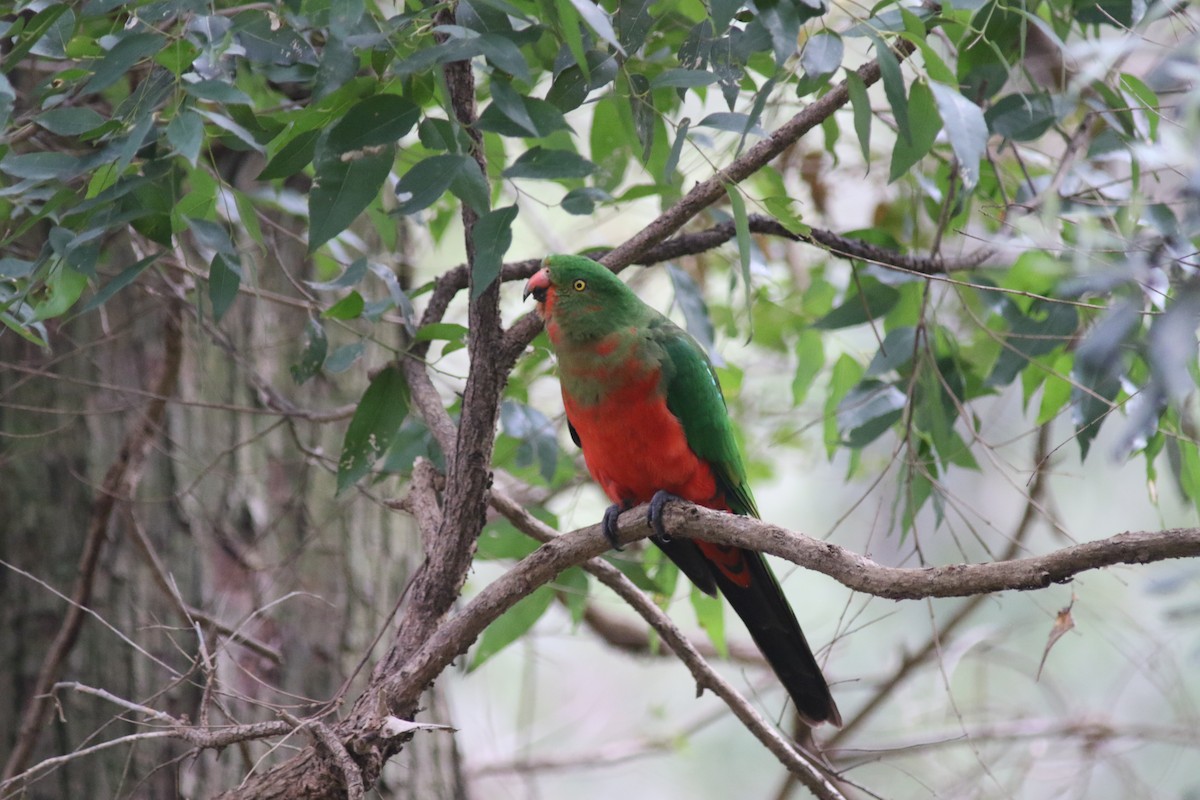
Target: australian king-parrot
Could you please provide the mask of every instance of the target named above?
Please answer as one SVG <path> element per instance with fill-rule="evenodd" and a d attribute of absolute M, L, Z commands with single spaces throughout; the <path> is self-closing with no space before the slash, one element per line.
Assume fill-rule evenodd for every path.
<path fill-rule="evenodd" d="M 715 596 L 718 588 L 744 623 L 806 722 L 841 724 L 841 717 L 820 669 L 777 580 L 761 554 L 745 549 L 665 536 L 661 519 L 664 503 L 675 497 L 709 508 L 758 517 L 758 513 L 716 374 L 702 347 L 682 329 L 648 305 L 607 268 L 583 256 L 557 255 L 548 257 L 525 285 L 525 297 L 533 295 L 557 358 L 562 394 L 572 440 L 581 448 L 590 473 L 613 503 L 604 514 L 604 533 L 617 546 L 616 519 L 622 511 L 648 501 L 655 542 L 702 591 Z"/>

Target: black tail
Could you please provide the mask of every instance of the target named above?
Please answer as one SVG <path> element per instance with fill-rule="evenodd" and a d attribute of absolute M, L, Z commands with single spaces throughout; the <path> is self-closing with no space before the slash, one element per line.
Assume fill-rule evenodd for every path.
<path fill-rule="evenodd" d="M 814 656 L 774 574 L 760 553 L 742 550 L 750 577 L 749 585 L 744 587 L 733 582 L 719 569 L 712 569 L 718 587 L 747 627 L 754 641 L 792 698 L 801 717 L 810 725 L 828 721 L 839 728 L 842 724 L 840 713 Z"/>

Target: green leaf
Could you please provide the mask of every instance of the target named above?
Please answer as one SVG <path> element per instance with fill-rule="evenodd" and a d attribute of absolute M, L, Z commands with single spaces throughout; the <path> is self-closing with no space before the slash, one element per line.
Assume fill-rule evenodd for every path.
<path fill-rule="evenodd" d="M 873 279 L 864 277 L 860 281 L 860 290 L 846 298 L 844 302 L 812 324 L 815 329 L 830 330 L 848 327 L 879 319 L 894 307 L 900 298 L 900 292 L 894 288 Z"/>
<path fill-rule="evenodd" d="M 527 596 L 518 601 L 490 624 L 484 631 L 469 667 L 473 671 L 531 629 L 547 610 L 553 601 L 555 592 L 549 587 L 543 584 Z"/>
<path fill-rule="evenodd" d="M 0 128 L 6 127 L 10 119 L 16 98 L 15 90 L 5 75 L 0 70 Z"/>
<path fill-rule="evenodd" d="M 906 95 L 904 81 L 899 63 L 889 46 L 879 37 L 873 33 L 868 35 L 874 44 L 876 51 L 876 56 L 880 66 L 882 82 L 886 96 L 892 109 L 899 133 L 898 140 L 912 143 L 913 133 L 910 124 L 909 101 Z"/>
<path fill-rule="evenodd" d="M 349 153 L 317 161 L 314 184 L 309 195 L 310 230 L 308 251 L 313 252 L 349 226 L 376 198 L 391 169 L 395 157 L 396 145 L 383 145 L 378 152 Z"/>
<path fill-rule="evenodd" d="M 570 0 L 576 11 L 593 31 L 620 53 L 624 56 L 625 52 L 619 41 L 615 31 L 605 10 L 599 5 L 591 0 Z"/>
<path fill-rule="evenodd" d="M 117 41 L 105 55 L 92 64 L 92 77 L 79 93 L 83 95 L 92 94 L 103 90 L 130 73 L 132 67 L 140 61 L 160 51 L 166 45 L 166 38 L 156 33 L 140 32 L 125 35 Z"/>
<path fill-rule="evenodd" d="M 1196 390 L 1196 384 L 1192 374 L 1196 364 L 1197 354 L 1196 330 L 1200 325 L 1200 290 L 1193 284 L 1187 284 L 1161 315 L 1156 317 L 1147 337 L 1147 357 L 1155 377 L 1171 401 L 1181 405 Z"/>
<path fill-rule="evenodd" d="M 687 135 L 690 124 L 690 118 L 685 117 L 680 120 L 677 128 L 676 135 L 664 167 L 662 179 L 666 183 L 673 183 L 676 178 L 676 172 L 683 147 L 687 140 Z"/>
<path fill-rule="evenodd" d="M 537 542 L 518 530 L 508 520 L 500 519 L 486 525 L 478 540 L 477 557 L 486 560 L 520 560 L 538 548 Z M 533 509 L 533 514 L 544 522 L 546 514 L 539 509 Z"/>
<path fill-rule="evenodd" d="M 476 42 L 483 55 L 497 68 L 522 81 L 529 81 L 531 77 L 528 63 L 516 42 L 507 33 L 491 32 L 479 36 Z"/>
<path fill-rule="evenodd" d="M 575 60 L 575 64 L 585 78 L 590 77 L 590 68 L 586 54 L 579 16 L 572 0 L 554 0 L 554 5 L 560 28 L 569 51 Z"/>
<path fill-rule="evenodd" d="M 763 203 L 769 213 L 791 233 L 797 236 L 809 236 L 812 230 L 810 226 L 803 222 L 799 214 L 794 208 L 795 201 L 791 197 L 783 196 L 771 196 L 763 199 Z"/>
<path fill-rule="evenodd" d="M 898 135 L 893 149 L 889 177 L 889 182 L 893 182 L 907 173 L 931 148 L 941 128 L 941 121 L 932 92 L 924 82 L 915 82 L 911 88 L 909 103 L 913 125 L 909 141 Z"/>
<path fill-rule="evenodd" d="M 711 12 L 712 32 L 717 35 L 723 34 L 736 14 L 744 4 L 743 0 L 710 0 L 709 5 Z"/>
<path fill-rule="evenodd" d="M 597 202 L 604 202 L 612 199 L 611 195 L 602 189 L 594 187 L 581 187 L 570 191 L 562 198 L 561 205 L 564 211 L 574 215 L 589 215 L 593 213 Z"/>
<path fill-rule="evenodd" d="M 980 174 L 980 162 L 986 149 L 988 130 L 982 110 L 953 88 L 933 82 L 930 86 L 953 150 L 959 163 L 959 172 L 965 190 L 969 192 L 977 185 Z"/>
<path fill-rule="evenodd" d="M 228 232 L 223 225 L 208 220 L 197 218 L 188 218 L 186 222 L 198 245 L 231 257 L 236 257 L 236 249 Z"/>
<path fill-rule="evenodd" d="M 242 277 L 240 264 L 235 256 L 217 252 L 210 263 L 209 282 L 209 295 L 214 321 L 219 322 L 228 310 L 237 296 Z"/>
<path fill-rule="evenodd" d="M 194 44 L 186 39 L 176 39 L 168 44 L 154 57 L 154 61 L 178 77 L 189 70 L 197 57 L 200 53 L 200 49 Z"/>
<path fill-rule="evenodd" d="M 394 364 L 389 364 L 374 377 L 357 406 L 344 438 L 338 465 L 337 490 L 339 494 L 367 474 L 375 462 L 392 444 L 408 412 L 409 404 L 409 390 L 402 373 Z"/>
<path fill-rule="evenodd" d="M 1081 451 L 1081 461 L 1086 459 L 1091 443 L 1098 433 L 1102 422 L 1113 408 L 1113 402 L 1121 389 L 1120 372 L 1109 368 L 1080 362 L 1078 357 L 1072 375 L 1076 384 L 1072 389 L 1072 403 L 1077 441 Z"/>
<path fill-rule="evenodd" d="M 512 224 L 518 214 L 518 207 L 514 205 L 497 209 L 480 216 L 472 232 L 472 239 L 475 249 L 475 258 L 473 263 L 471 300 L 476 300 L 499 276 L 504 256 L 512 242 Z"/>
<path fill-rule="evenodd" d="M 985 119 L 991 132 L 1017 141 L 1029 141 L 1039 138 L 1052 126 L 1059 116 L 1052 96 L 1044 93 L 1019 93 L 1007 95 L 994 103 L 985 114 Z"/>
<path fill-rule="evenodd" d="M 140 274 L 156 260 L 162 253 L 155 253 L 140 260 L 123 270 L 110 281 L 82 306 L 81 313 L 101 306 L 122 289 L 134 282 Z"/>
<path fill-rule="evenodd" d="M 1121 73 L 1119 84 L 1123 94 L 1133 99 L 1133 105 L 1141 107 L 1145 112 L 1146 127 L 1149 141 L 1154 142 L 1159 141 L 1158 132 L 1158 124 L 1160 119 L 1158 95 L 1140 78 L 1130 73 Z"/>
<path fill-rule="evenodd" d="M 889 331 L 880 345 L 880 349 L 872 359 L 865 373 L 866 377 L 880 377 L 909 363 L 913 358 L 916 341 L 916 328 L 909 326 L 903 326 Z"/>
<path fill-rule="evenodd" d="M 283 66 L 302 64 L 315 65 L 318 59 L 311 45 L 286 23 L 286 18 L 257 9 L 240 12 L 234 19 L 232 30 L 245 51 L 246 58 L 252 62 L 265 65 L 277 64 Z"/>
<path fill-rule="evenodd" d="M 87 167 L 79 157 L 66 153 L 49 152 L 17 153 L 10 151 L 0 162 L 0 171 L 17 178 L 36 180 L 56 180 L 65 181 L 77 175 Z"/>
<path fill-rule="evenodd" d="M 420 109 L 406 98 L 393 94 L 379 94 L 365 99 L 353 106 L 329 132 L 327 143 L 333 152 L 344 153 L 371 147 L 394 144 L 415 127 L 420 115 Z"/>
<path fill-rule="evenodd" d="M 823 32 L 810 37 L 806 43 L 799 62 L 809 78 L 817 78 L 829 75 L 835 72 L 841 65 L 844 54 L 844 47 L 841 37 L 834 33 Z"/>
<path fill-rule="evenodd" d="M 506 399 L 501 406 L 500 420 L 503 433 L 521 441 L 517 452 L 516 461 L 519 467 L 537 466 L 540 475 L 547 484 L 552 480 L 557 466 L 559 449 L 554 424 L 539 411 L 525 404 Z"/>
<path fill-rule="evenodd" d="M 1135 22 L 1135 5 L 1134 0 L 1072 0 L 1071 5 L 1072 16 L 1079 24 L 1094 25 L 1106 25 L 1123 30 L 1128 30 Z M 1144 6 L 1138 5 L 1141 10 L 1138 16 L 1145 13 Z"/>
<path fill-rule="evenodd" d="M 719 79 L 714 73 L 700 69 L 669 68 L 660 73 L 649 82 L 652 89 L 665 88 L 695 88 L 710 85 Z"/>
<path fill-rule="evenodd" d="M 692 585 L 690 595 L 691 603 L 700 626 L 704 629 L 721 659 L 728 657 L 728 648 L 725 633 L 724 610 L 724 601 L 718 596 L 713 598 Z"/>
<path fill-rule="evenodd" d="M 475 126 L 480 130 L 498 133 L 502 136 L 514 138 L 542 138 L 562 130 L 572 131 L 559 108 L 546 100 L 518 95 L 515 107 L 506 111 L 494 98 L 478 119 Z M 457 149 L 457 144 L 439 148 L 446 150 Z"/>
<path fill-rule="evenodd" d="M 1074 360 L 1070 354 L 1062 353 L 1054 360 L 1051 369 L 1051 374 L 1047 375 L 1042 386 L 1042 396 L 1037 419 L 1037 425 L 1043 425 L 1056 417 L 1071 398 L 1072 387 L 1070 381 L 1065 377 L 1070 374 Z"/>
<path fill-rule="evenodd" d="M 797 357 L 797 365 L 792 384 L 793 405 L 799 406 L 803 402 L 821 369 L 824 365 L 825 357 L 823 345 L 823 337 L 815 330 L 807 329 L 800 332 L 794 349 Z"/>
<path fill-rule="evenodd" d="M 466 327 L 457 323 L 439 322 L 441 323 L 430 323 L 423 326 L 414 334 L 413 339 L 416 342 L 442 340 L 454 342 L 465 342 L 468 331 Z"/>
<path fill-rule="evenodd" d="M 466 198 L 471 206 L 478 211 L 485 211 L 490 196 L 487 183 L 473 158 L 460 154 L 438 154 L 425 159 L 413 166 L 397 183 L 395 191 L 399 202 L 395 213 L 412 214 L 431 206 L 449 189 L 461 199 Z"/>
<path fill-rule="evenodd" d="M 461 201 L 478 213 L 483 214 L 489 210 L 491 197 L 489 184 L 477 162 L 472 157 L 464 155 L 459 157 L 457 169 L 454 173 L 449 187 L 450 191 Z"/>
<path fill-rule="evenodd" d="M 846 395 L 837 406 L 837 424 L 839 432 L 848 446 L 854 448 L 864 447 L 880 435 L 899 419 L 908 399 L 904 392 L 894 385 L 871 380 L 864 380 Z"/>
<path fill-rule="evenodd" d="M 31 322 L 36 322 L 59 317 L 67 311 L 77 302 L 88 282 L 87 276 L 64 263 L 60 263 L 50 271 L 44 287 L 44 295 L 34 306 Z"/>
<path fill-rule="evenodd" d="M 507 81 L 493 79 L 491 84 L 492 94 L 492 105 L 489 109 L 493 106 L 519 128 L 529 137 L 536 137 L 540 135 L 537 127 L 528 109 L 522 99 Z"/>
<path fill-rule="evenodd" d="M 749 320 L 752 314 L 753 296 L 751 281 L 751 244 L 748 219 L 744 200 L 737 185 L 731 183 L 725 185 L 726 192 L 729 198 L 733 215 L 745 298 L 747 318 Z M 752 328 L 752 324 L 747 327 Z"/>
<path fill-rule="evenodd" d="M 253 107 L 254 102 L 246 93 L 226 81 L 211 79 L 194 82 L 183 82 L 182 86 L 185 92 L 199 100 L 229 105 L 239 104 Z"/>
<path fill-rule="evenodd" d="M 594 170 L 595 165 L 575 152 L 569 150 L 545 148 L 536 146 L 524 153 L 501 173 L 507 178 L 527 178 L 553 180 L 588 177 Z"/>
<path fill-rule="evenodd" d="M 362 257 L 353 262 L 334 280 L 325 282 L 305 281 L 307 285 L 314 289 L 323 291 L 344 289 L 356 285 L 366 276 L 368 269 L 368 258 Z"/>
<path fill-rule="evenodd" d="M 1004 315 L 1009 324 L 1009 332 L 1004 341 L 1005 346 L 986 380 L 986 386 L 995 387 L 1007 385 L 1026 367 L 1032 358 L 1046 354 L 1068 343 L 1074 336 L 1078 323 L 1078 312 L 1073 305 L 1051 301 L 1037 300 L 1030 305 L 1028 314 L 1022 313 L 1019 308 L 1011 304 L 1004 305 Z"/>
<path fill-rule="evenodd" d="M 747 114 L 732 112 L 714 112 L 709 114 L 698 123 L 696 127 L 709 127 L 741 135 L 752 133 L 757 136 L 764 137 L 768 135 L 767 131 L 753 122 L 751 116 Z"/>
<path fill-rule="evenodd" d="M 107 120 L 90 107 L 54 108 L 37 116 L 34 121 L 40 126 L 51 132 L 61 136 L 77 136 L 92 130 L 104 124 Z"/>
<path fill-rule="evenodd" d="M 1013 62 L 1026 52 L 1023 41 L 1028 25 L 1037 24 L 1029 20 L 1024 11 L 1004 0 L 992 0 L 977 11 L 963 31 L 957 65 L 958 86 L 964 95 L 981 102 L 995 95 L 1002 89 L 1014 67 Z"/>
<path fill-rule="evenodd" d="M 366 302 L 358 291 L 351 291 L 348 295 L 337 302 L 321 314 L 322 318 L 339 319 L 355 319 L 362 316 Z"/>
<path fill-rule="evenodd" d="M 195 112 L 201 115 L 219 128 L 227 132 L 238 142 L 246 147 L 264 153 L 264 149 L 258 141 L 255 134 L 245 127 L 227 116 L 213 112 L 203 108 L 196 107 Z"/>
<path fill-rule="evenodd" d="M 345 371 L 360 359 L 366 349 L 362 341 L 341 346 L 328 355 L 324 363 L 324 371 L 335 374 L 339 374 Z"/>
<path fill-rule="evenodd" d="M 182 110 L 171 120 L 166 129 L 166 136 L 168 141 L 178 154 L 195 167 L 198 160 L 203 138 L 203 122 L 199 115 L 189 110 Z"/>
<path fill-rule="evenodd" d="M 301 385 L 318 373 L 325 363 L 328 350 L 328 341 L 325 331 L 318 320 L 310 318 L 306 327 L 306 346 L 299 362 L 290 367 L 290 373 L 297 385 Z"/>
<path fill-rule="evenodd" d="M 687 330 L 708 353 L 714 364 L 719 365 L 723 363 L 715 348 L 715 330 L 703 294 L 699 286 L 685 270 L 673 264 L 668 264 L 667 270 L 675 293 L 675 302 L 683 313 Z"/>
<path fill-rule="evenodd" d="M 1169 443 L 1172 450 L 1178 454 L 1178 459 L 1173 459 L 1173 464 L 1178 482 L 1185 496 L 1191 500 L 1196 509 L 1200 512 L 1200 452 L 1194 443 L 1171 439 Z"/>
<path fill-rule="evenodd" d="M 5 72 L 9 71 L 16 65 L 22 62 L 25 57 L 52 28 L 63 14 L 70 12 L 70 6 L 66 3 L 53 3 L 39 11 L 29 20 L 19 38 L 4 55 L 3 62 L 3 68 Z"/>

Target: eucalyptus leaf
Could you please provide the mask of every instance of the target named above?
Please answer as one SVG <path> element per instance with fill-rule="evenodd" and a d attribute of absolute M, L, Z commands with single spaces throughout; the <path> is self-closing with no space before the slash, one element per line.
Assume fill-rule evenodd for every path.
<path fill-rule="evenodd" d="M 399 368 L 391 363 L 376 374 L 358 404 L 345 434 L 338 463 L 337 492 L 340 493 L 368 474 L 375 463 L 390 447 L 407 415 L 410 401 L 408 386 Z"/>

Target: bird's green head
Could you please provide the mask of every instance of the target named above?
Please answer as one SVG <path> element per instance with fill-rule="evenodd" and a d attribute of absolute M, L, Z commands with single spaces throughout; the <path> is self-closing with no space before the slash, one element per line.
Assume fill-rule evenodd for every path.
<path fill-rule="evenodd" d="M 620 328 L 637 324 L 646 313 L 646 307 L 630 288 L 606 267 L 586 257 L 569 255 L 551 255 L 543 261 L 542 268 L 526 282 L 524 297 L 535 297 L 538 312 L 545 321 L 551 339 L 556 345 L 564 340 L 581 342 L 602 337 Z"/>

